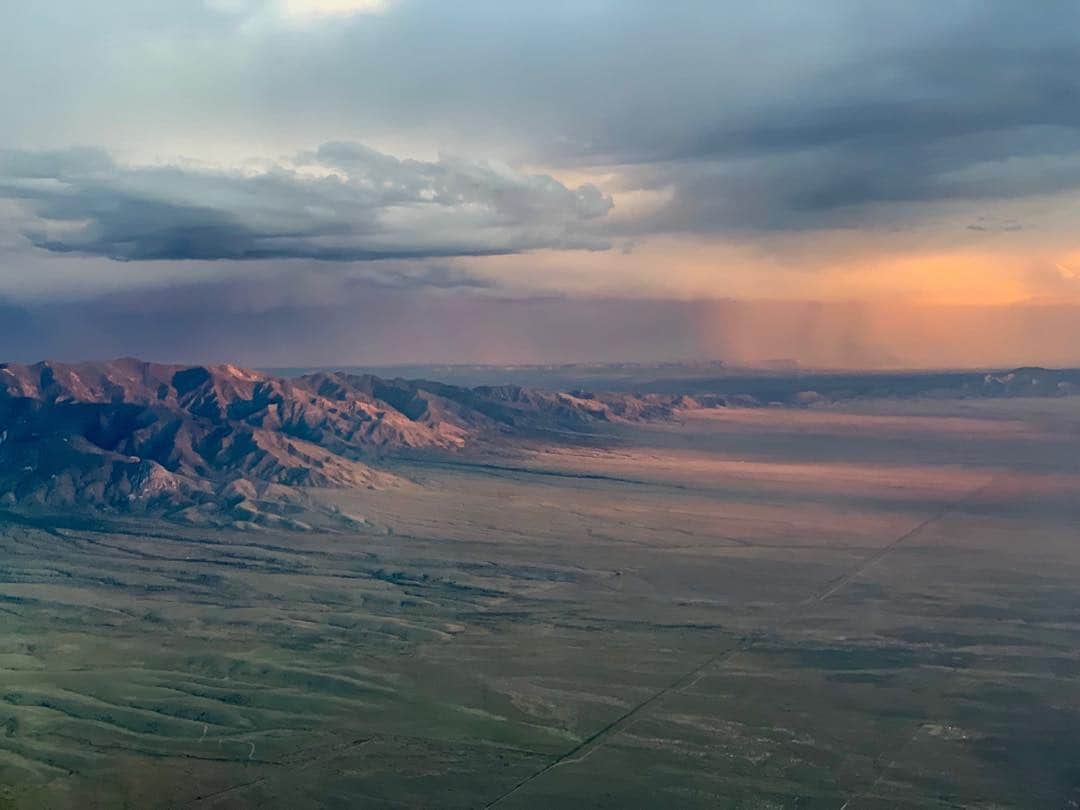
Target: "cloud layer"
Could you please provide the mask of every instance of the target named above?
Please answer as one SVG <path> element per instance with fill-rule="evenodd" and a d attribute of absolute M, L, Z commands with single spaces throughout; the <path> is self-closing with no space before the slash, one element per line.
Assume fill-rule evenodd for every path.
<path fill-rule="evenodd" d="M 0 23 L 0 296 L 69 298 L 179 282 L 213 285 L 240 277 L 286 295 L 311 282 L 314 264 L 354 279 L 362 262 L 372 290 L 477 297 L 538 295 L 655 297 L 752 295 L 904 297 L 941 302 L 1075 301 L 1080 178 L 1080 6 L 1071 0 L 915 0 L 903 3 L 785 0 L 759 4 L 721 0 L 553 0 L 509 3 L 501 0 L 126 0 L 7 3 Z"/>
<path fill-rule="evenodd" d="M 298 155 L 288 166 L 279 164 L 251 172 L 211 170 L 181 166 L 123 166 L 96 149 L 43 153 L 16 151 L 0 152 L 0 195 L 24 201 L 43 224 L 28 234 L 35 246 L 55 252 L 97 255 L 119 260 L 311 259 L 346 262 L 385 259 L 509 254 L 543 248 L 605 249 L 607 243 L 590 224 L 608 213 L 613 201 L 588 184 L 571 189 L 544 174 L 526 174 L 493 164 L 444 157 L 434 162 L 398 159 L 354 143 L 326 143 L 314 152 Z"/>
<path fill-rule="evenodd" d="M 1035 7 L 1002 0 L 869 4 L 838 0 L 769 3 L 580 1 L 539 3 L 340 0 L 216 0 L 202 4 L 162 0 L 151 16 L 134 0 L 89 4 L 44 0 L 7 13 L 10 40 L 0 52 L 0 70 L 32 81 L 0 80 L 0 105 L 9 121 L 7 141 L 50 143 L 62 132 L 79 141 L 201 158 L 226 151 L 238 161 L 273 152 L 249 144 L 306 148 L 340 133 L 400 154 L 450 150 L 558 170 L 585 167 L 613 174 L 612 190 L 663 190 L 669 202 L 650 216 L 621 224 L 622 231 L 736 234 L 845 227 L 904 227 L 939 216 L 936 207 L 1072 193 L 1080 184 L 1080 5 L 1050 0 Z M 324 157 L 351 162 L 350 170 L 386 172 L 415 190 L 441 181 L 480 188 L 523 197 L 522 185 L 545 212 L 532 230 L 504 224 L 504 209 L 480 224 L 481 237 L 456 241 L 449 233 L 414 249 L 418 255 L 500 251 L 532 246 L 595 246 L 600 235 L 555 226 L 568 209 L 562 190 L 461 160 L 387 166 L 375 153 Z M 225 208 L 227 234 L 206 233 L 190 198 L 170 192 L 161 211 L 188 219 L 196 252 L 219 247 L 222 255 L 277 255 L 278 249 L 305 254 L 275 227 L 265 234 L 240 212 Z M 340 190 L 269 173 L 244 187 L 233 181 L 227 194 L 261 193 L 260 184 L 303 203 L 357 206 L 359 224 L 381 200 L 342 200 Z M 340 245 L 323 233 L 317 252 L 340 257 L 409 253 L 399 239 Z M 126 171 L 120 186 L 177 185 L 177 178 Z M 464 206 L 455 205 L 455 215 L 423 224 L 458 232 Z M 603 202 L 590 189 L 576 189 L 587 198 L 577 216 Z"/>

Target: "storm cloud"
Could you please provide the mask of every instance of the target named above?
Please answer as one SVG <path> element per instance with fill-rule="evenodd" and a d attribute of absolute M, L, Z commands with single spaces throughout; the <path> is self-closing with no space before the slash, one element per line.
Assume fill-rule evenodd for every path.
<path fill-rule="evenodd" d="M 42 224 L 27 233 L 35 246 L 54 252 L 100 255 L 119 260 L 311 259 L 347 262 L 399 258 L 418 258 L 507 254 L 543 248 L 606 249 L 607 243 L 589 224 L 607 215 L 613 201 L 588 183 L 571 190 L 547 175 L 526 174 L 496 165 L 443 157 L 436 161 L 400 160 L 355 143 L 326 143 L 317 150 L 295 156 L 289 165 L 275 165 L 248 172 L 203 169 L 186 166 L 122 166 L 97 149 L 44 153 L 9 151 L 0 154 L 0 194 L 25 202 Z"/>
<path fill-rule="evenodd" d="M 69 169 L 69 200 L 43 200 L 43 217 L 87 208 L 92 225 L 79 237 L 35 240 L 51 250 L 77 250 L 124 258 L 301 256 L 340 260 L 514 252 L 542 247 L 604 247 L 610 235 L 692 232 L 718 235 L 906 223 L 938 217 L 936 206 L 1069 193 L 1080 183 L 1080 5 L 1054 0 L 1033 6 L 1004 1 L 888 4 L 834 0 L 750 4 L 719 2 L 499 2 L 259 0 L 162 1 L 151 14 L 133 0 L 114 0 L 102 7 L 43 0 L 39 7 L 11 11 L 9 48 L 0 49 L 0 68 L 34 79 L 0 87 L 12 142 L 49 143 L 64 131 L 84 142 L 108 141 L 190 157 L 226 149 L 238 161 L 266 156 L 250 142 L 288 145 L 298 152 L 338 131 L 399 154 L 436 148 L 493 160 L 400 161 L 356 146 L 328 145 L 313 154 L 314 163 L 344 173 L 321 183 L 281 166 L 253 177 L 163 168 L 114 167 L 112 179 Z M 611 191 L 663 190 L 667 204 L 605 230 L 597 225 L 608 199 L 593 187 L 567 188 L 545 177 L 495 169 L 498 163 L 608 173 Z M 240 197 L 265 196 L 297 211 L 296 234 L 276 214 L 241 202 Z M 392 185 L 385 193 L 362 186 L 364 176 L 376 176 Z M 25 48 L 37 35 L 57 43 L 46 51 Z"/>
<path fill-rule="evenodd" d="M 847 39 L 839 48 L 827 48 L 797 74 L 773 73 L 768 95 L 742 98 L 689 124 L 666 141 L 613 140 L 608 159 L 626 165 L 624 180 L 628 187 L 669 188 L 671 201 L 650 224 L 657 230 L 685 230 L 712 233 L 903 225 L 939 216 L 942 206 L 988 200 L 1002 201 L 1075 192 L 1080 183 L 1080 5 L 1052 1 L 1037 8 L 992 2 L 982 3 L 907 4 L 888 10 L 881 4 L 831 5 L 848 13 L 830 31 L 847 30 Z"/>

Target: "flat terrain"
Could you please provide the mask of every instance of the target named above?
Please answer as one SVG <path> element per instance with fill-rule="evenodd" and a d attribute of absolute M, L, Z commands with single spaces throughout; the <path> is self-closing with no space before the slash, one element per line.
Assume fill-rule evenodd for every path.
<path fill-rule="evenodd" d="M 350 533 L 199 530 L 165 523 L 0 517 L 0 808 L 600 807 L 761 808 L 1080 807 L 1080 398 L 1029 400 L 862 402 L 845 410 L 722 409 L 687 418 L 683 424 L 623 427 L 585 447 L 536 446 L 506 457 L 396 462 L 391 469 L 413 483 L 384 490 L 327 491 L 325 497 L 366 523 Z"/>

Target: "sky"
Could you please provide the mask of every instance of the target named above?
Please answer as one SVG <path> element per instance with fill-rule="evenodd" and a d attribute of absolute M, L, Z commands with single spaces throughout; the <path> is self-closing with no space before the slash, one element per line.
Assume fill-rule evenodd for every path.
<path fill-rule="evenodd" d="M 128 354 L 169 361 L 225 360 L 253 365 L 719 360 L 752 366 L 782 361 L 842 368 L 1080 365 L 1080 9 L 1076 2 L 805 0 L 750 3 L 721 0 L 154 0 L 0 2 L 0 360 L 91 359 Z"/>

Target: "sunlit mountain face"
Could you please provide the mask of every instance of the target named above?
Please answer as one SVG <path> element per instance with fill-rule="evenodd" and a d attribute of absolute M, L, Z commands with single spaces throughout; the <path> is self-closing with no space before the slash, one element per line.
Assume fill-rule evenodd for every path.
<path fill-rule="evenodd" d="M 754 365 L 780 356 L 808 365 L 853 368 L 1077 363 L 1080 254 L 1075 238 L 1078 162 L 1074 5 L 1054 2 L 1036 12 L 1005 3 L 858 7 L 842 2 L 754 7 L 732 3 L 447 3 L 419 0 L 178 0 L 147 6 L 123 0 L 91 5 L 56 1 L 5 9 L 0 57 L 0 308 L 0 335 L 18 360 L 146 355 L 182 362 L 230 359 L 251 364 L 541 361 L 705 358 Z M 539 318 L 555 329 L 530 329 Z"/>

